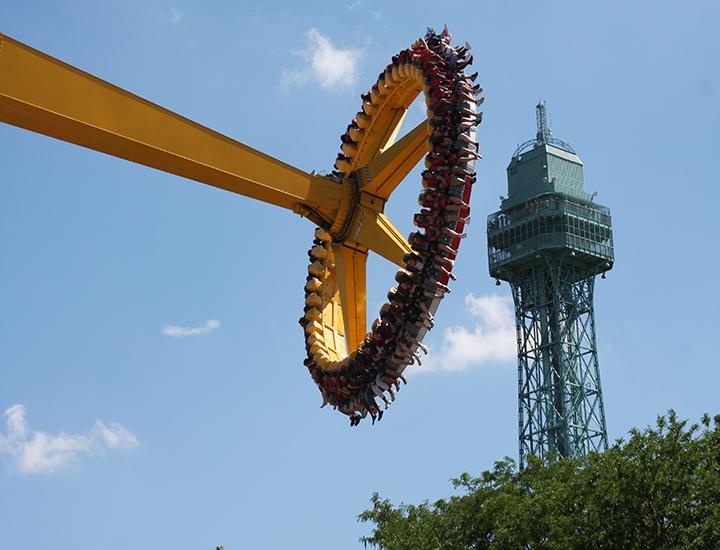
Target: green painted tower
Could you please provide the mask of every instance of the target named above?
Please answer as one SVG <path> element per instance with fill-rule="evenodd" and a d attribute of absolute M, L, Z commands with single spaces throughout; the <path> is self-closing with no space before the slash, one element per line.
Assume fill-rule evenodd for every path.
<path fill-rule="evenodd" d="M 528 455 L 569 457 L 607 448 L 607 432 L 598 363 L 593 298 L 595 276 L 611 269 L 614 261 L 610 210 L 593 202 L 594 196 L 584 190 L 583 163 L 569 144 L 553 137 L 548 127 L 545 103 L 536 106 L 537 136 L 517 147 L 507 168 L 508 197 L 501 197 L 501 210 L 488 217 L 487 233 L 490 276 L 510 283 L 515 309 L 518 355 L 519 445 L 520 466 L 524 467 Z"/>

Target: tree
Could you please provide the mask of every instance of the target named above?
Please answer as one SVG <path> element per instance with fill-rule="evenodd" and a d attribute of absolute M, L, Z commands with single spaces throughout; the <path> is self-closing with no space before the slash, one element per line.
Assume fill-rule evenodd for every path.
<path fill-rule="evenodd" d="M 376 493 L 371 497 L 372 508 L 361 513 L 358 520 L 375 524 L 371 534 L 361 539 L 364 545 L 386 550 L 551 549 L 703 549 L 720 548 L 720 414 L 712 420 L 705 414 L 700 424 L 687 425 L 672 410 L 665 416 L 658 417 L 656 427 L 630 431 L 628 441 L 618 440 L 605 453 L 593 453 L 586 457 L 560 460 L 542 460 L 531 456 L 525 470 L 518 471 L 513 460 L 507 457 L 476 478 L 465 473 L 451 482 L 462 494 L 432 503 L 394 505 Z"/>

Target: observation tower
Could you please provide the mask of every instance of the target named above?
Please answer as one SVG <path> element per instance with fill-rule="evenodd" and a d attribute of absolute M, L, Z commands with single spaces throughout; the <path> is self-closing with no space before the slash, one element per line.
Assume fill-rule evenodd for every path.
<path fill-rule="evenodd" d="M 593 298 L 595 276 L 612 268 L 614 260 L 610 210 L 593 202 L 594 196 L 584 190 L 583 163 L 569 144 L 553 137 L 548 126 L 545 103 L 536 106 L 537 136 L 516 148 L 508 167 L 508 197 L 501 197 L 501 210 L 489 216 L 487 228 L 490 275 L 499 283 L 502 279 L 511 285 L 515 311 L 518 357 L 519 451 L 520 468 L 525 466 L 528 455 L 570 457 L 606 449 L 608 444 L 597 351 Z"/>

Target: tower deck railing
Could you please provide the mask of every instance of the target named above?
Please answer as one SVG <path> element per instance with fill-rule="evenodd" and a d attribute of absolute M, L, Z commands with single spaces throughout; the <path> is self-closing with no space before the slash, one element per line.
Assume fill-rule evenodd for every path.
<path fill-rule="evenodd" d="M 571 249 L 585 254 L 588 258 L 578 257 L 577 263 L 594 263 L 600 258 L 608 260 L 613 260 L 613 248 L 611 244 L 606 244 L 563 232 L 547 233 L 539 236 L 532 237 L 506 248 L 495 248 L 490 251 L 489 255 L 490 269 L 493 270 L 513 261 L 528 257 L 528 264 L 532 262 L 529 256 L 536 254 L 541 250 L 552 249 Z M 599 273 L 607 269 L 598 269 Z"/>
<path fill-rule="evenodd" d="M 499 211 L 488 216 L 488 230 L 495 229 L 501 229 L 535 216 L 540 212 L 565 212 L 609 226 L 611 224 L 610 209 L 594 203 L 590 204 L 585 204 L 557 194 L 546 194 L 537 197 L 507 211 Z"/>
<path fill-rule="evenodd" d="M 614 259 L 610 212 L 608 208 L 593 203 L 584 204 L 559 194 L 549 194 L 535 198 L 512 209 L 495 213 L 488 217 L 488 247 L 489 267 L 494 276 L 498 276 L 497 270 L 502 267 L 521 268 L 532 262 L 537 254 L 543 251 L 566 249 L 575 253 L 575 261 L 588 267 L 596 265 L 598 272 L 605 271 Z"/>

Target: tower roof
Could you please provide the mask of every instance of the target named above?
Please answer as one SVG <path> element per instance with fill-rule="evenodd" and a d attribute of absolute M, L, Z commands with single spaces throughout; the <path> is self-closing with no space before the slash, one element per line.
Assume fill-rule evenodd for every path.
<path fill-rule="evenodd" d="M 547 113 L 545 103 L 541 101 L 536 107 L 537 132 L 536 137 L 521 144 L 515 151 L 507 169 L 508 177 L 508 196 L 502 200 L 501 209 L 506 210 L 538 196 L 550 193 L 558 193 L 587 202 L 592 201 L 592 195 L 584 190 L 583 163 L 569 144 L 553 137 L 547 121 Z"/>

